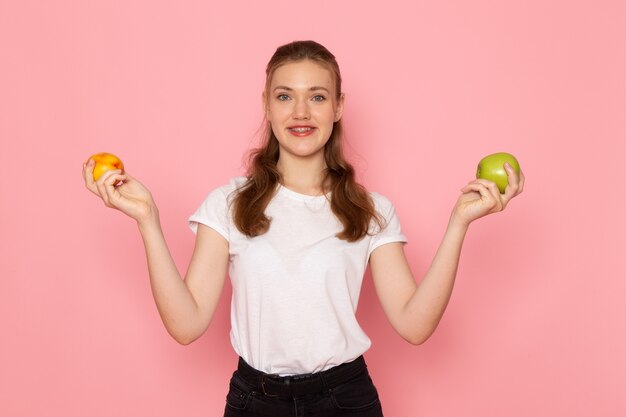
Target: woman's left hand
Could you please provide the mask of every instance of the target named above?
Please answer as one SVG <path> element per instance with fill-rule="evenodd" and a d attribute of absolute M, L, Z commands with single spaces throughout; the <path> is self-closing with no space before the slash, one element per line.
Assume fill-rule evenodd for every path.
<path fill-rule="evenodd" d="M 523 191 L 525 178 L 521 170 L 519 176 L 509 164 L 505 162 L 504 167 L 508 176 L 508 184 L 503 195 L 499 191 L 495 183 L 482 179 L 477 179 L 469 183 L 461 189 L 462 194 L 457 201 L 453 213 L 453 217 L 466 225 L 483 216 L 504 210 L 512 198 L 518 195 Z"/>

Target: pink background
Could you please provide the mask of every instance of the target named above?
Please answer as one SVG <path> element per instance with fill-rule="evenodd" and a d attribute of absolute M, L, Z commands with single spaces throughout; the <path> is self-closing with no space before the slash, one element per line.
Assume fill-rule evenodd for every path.
<path fill-rule="evenodd" d="M 623 1 L 390 1 L 378 3 L 321 0 L 316 2 L 270 1 L 63 1 L 2 0 L 0 8 L 0 416 L 220 416 L 229 378 L 237 362 L 228 340 L 230 286 L 226 286 L 214 323 L 203 337 L 188 347 L 179 346 L 164 330 L 151 297 L 141 242 L 133 221 L 105 207 L 82 186 L 81 164 L 90 154 L 105 150 L 120 154 L 130 172 L 149 186 L 158 202 L 169 244 L 182 273 L 185 269 L 195 240 L 185 221 L 210 190 L 242 172 L 242 156 L 252 144 L 261 121 L 260 97 L 266 62 L 278 45 L 297 39 L 317 39 L 337 55 L 345 79 L 347 140 L 364 184 L 394 201 L 410 243 L 406 248 L 414 273 L 421 278 L 434 254 L 461 186 L 473 178 L 478 159 L 499 150 L 517 154 L 527 177 L 527 190 L 504 212 L 473 224 L 466 241 L 455 292 L 439 329 L 427 343 L 416 348 L 401 340 L 386 321 L 367 275 L 358 314 L 374 345 L 366 356 L 387 416 L 457 417 L 462 416 L 625 416 L 626 353 L 624 163 L 626 152 L 626 5 Z"/>

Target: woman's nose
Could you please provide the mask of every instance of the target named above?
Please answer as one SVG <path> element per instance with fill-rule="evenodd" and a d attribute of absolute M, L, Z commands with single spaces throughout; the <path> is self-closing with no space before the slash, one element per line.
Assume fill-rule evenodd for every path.
<path fill-rule="evenodd" d="M 308 119 L 310 115 L 309 107 L 307 102 L 304 100 L 298 100 L 300 101 L 296 101 L 293 114 L 294 118 L 301 119 Z"/>

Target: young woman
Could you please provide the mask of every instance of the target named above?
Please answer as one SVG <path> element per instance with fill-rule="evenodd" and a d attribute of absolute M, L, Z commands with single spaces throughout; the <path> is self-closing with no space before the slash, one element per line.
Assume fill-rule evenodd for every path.
<path fill-rule="evenodd" d="M 263 146 L 254 152 L 248 176 L 235 179 L 211 192 L 188 222 L 196 234 L 196 244 L 185 280 L 181 279 L 170 254 L 160 226 L 158 211 L 149 191 L 138 181 L 122 171 L 108 171 L 95 183 L 92 177 L 94 162 L 90 160 L 82 169 L 87 188 L 100 197 L 108 207 L 116 208 L 136 220 L 145 246 L 152 290 L 160 315 L 169 333 L 181 344 L 191 343 L 205 331 L 211 321 L 228 271 L 233 289 L 231 312 L 231 342 L 240 359 L 226 399 L 225 416 L 382 416 L 381 404 L 362 356 L 371 344 L 354 317 L 364 272 L 369 262 L 377 294 L 393 328 L 410 343 L 419 344 L 428 339 L 439 323 L 451 295 L 463 239 L 471 222 L 485 215 L 503 210 L 511 199 L 523 190 L 524 177 L 506 166 L 510 184 L 502 195 L 494 183 L 477 179 L 465 186 L 453 209 L 443 240 L 425 277 L 417 285 L 403 252 L 405 239 L 391 202 L 381 195 L 368 192 L 355 181 L 353 167 L 343 158 L 341 144 L 341 121 L 344 105 L 340 72 L 334 56 L 318 42 L 302 41 L 280 46 L 268 63 L 263 97 L 267 131 Z"/>

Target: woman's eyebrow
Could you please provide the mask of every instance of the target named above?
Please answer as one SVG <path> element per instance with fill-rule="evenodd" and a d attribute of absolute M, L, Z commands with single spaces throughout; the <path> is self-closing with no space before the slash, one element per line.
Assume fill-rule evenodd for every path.
<path fill-rule="evenodd" d="M 327 93 L 331 93 L 330 92 L 327 88 L 320 86 L 314 86 L 309 88 L 309 91 L 314 91 L 323 90 L 327 92 Z M 293 88 L 286 86 L 276 86 L 273 91 L 279 90 L 292 91 L 293 91 Z"/>

